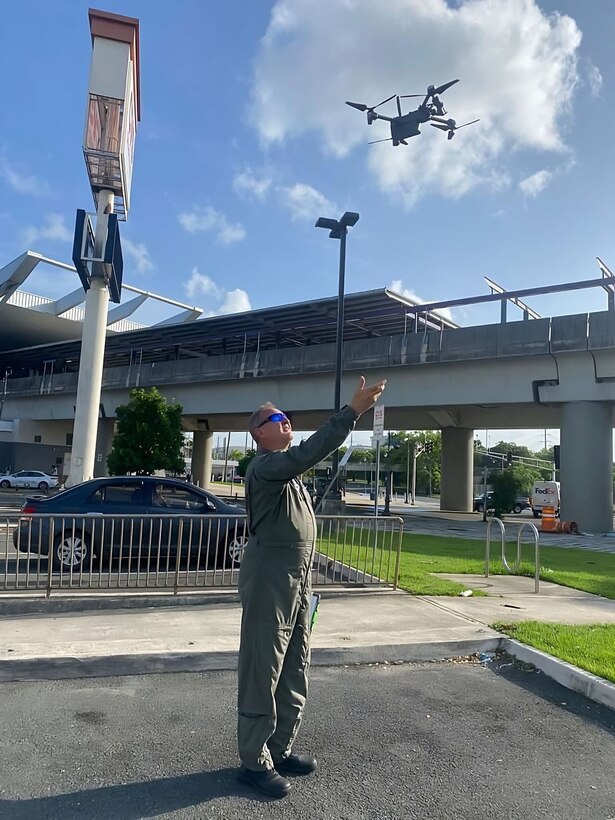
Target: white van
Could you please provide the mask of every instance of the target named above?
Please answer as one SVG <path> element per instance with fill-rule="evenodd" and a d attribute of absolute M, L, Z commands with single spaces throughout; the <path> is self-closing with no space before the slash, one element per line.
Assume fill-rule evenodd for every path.
<path fill-rule="evenodd" d="M 556 481 L 536 481 L 533 486 L 531 498 L 533 515 L 535 519 L 541 516 L 543 508 L 548 506 L 554 508 L 557 516 L 559 515 L 560 503 L 560 483 Z"/>

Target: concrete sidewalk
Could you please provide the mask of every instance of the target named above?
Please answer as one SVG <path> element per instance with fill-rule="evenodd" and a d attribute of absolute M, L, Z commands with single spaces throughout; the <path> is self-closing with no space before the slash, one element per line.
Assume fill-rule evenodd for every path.
<path fill-rule="evenodd" d="M 615 623 L 615 601 L 542 581 L 538 595 L 533 592 L 533 579 L 515 576 L 461 576 L 444 576 L 463 583 L 468 589 L 482 589 L 488 597 L 420 597 L 393 590 L 324 590 L 312 643 L 312 663 L 318 665 L 437 660 L 504 649 L 541 669 L 561 683 L 615 709 L 615 686 L 536 650 L 525 647 L 493 630 L 489 624 L 519 620 L 538 620 L 565 623 Z M 236 668 L 241 610 L 235 593 L 226 596 L 168 599 L 162 607 L 150 596 L 145 607 L 88 609 L 101 601 L 78 601 L 81 611 L 55 612 L 51 608 L 63 603 L 59 597 L 38 604 L 50 610 L 27 615 L 7 614 L 0 620 L 0 681 L 72 678 L 231 669 Z"/>
<path fill-rule="evenodd" d="M 0 680 L 54 678 L 105 675 L 137 674 L 167 671 L 196 671 L 236 668 L 241 611 L 237 600 L 225 603 L 163 607 L 6 616 L 0 622 Z M 313 636 L 312 651 L 314 664 L 357 663 L 402 660 L 429 660 L 496 649 L 501 635 L 473 619 L 436 606 L 430 601 L 401 592 L 356 590 L 342 593 L 324 592 Z"/>

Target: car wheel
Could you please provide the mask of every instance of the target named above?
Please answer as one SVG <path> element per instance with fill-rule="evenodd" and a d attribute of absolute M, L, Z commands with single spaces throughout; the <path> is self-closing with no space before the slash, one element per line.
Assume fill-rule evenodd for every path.
<path fill-rule="evenodd" d="M 72 534 L 59 535 L 56 539 L 54 545 L 53 563 L 54 567 L 58 572 L 61 568 L 62 572 L 79 571 L 85 566 L 86 562 L 90 555 L 90 543 L 87 537 L 82 537 L 78 533 Z"/>
<path fill-rule="evenodd" d="M 0 482 L 0 487 L 3 489 L 9 489 L 11 485 L 10 486 L 10 481 L 9 481 L 5 479 Z"/>
<path fill-rule="evenodd" d="M 50 488 L 49 487 L 48 483 L 45 481 L 41 481 L 38 485 L 38 489 L 42 491 L 46 491 Z"/>
<path fill-rule="evenodd" d="M 482 513 L 483 509 L 483 505 L 480 503 L 478 503 L 475 507 L 475 511 L 479 513 Z"/>
<path fill-rule="evenodd" d="M 533 515 L 534 519 L 537 519 L 541 517 L 541 515 L 539 511 L 533 510 Z"/>
<path fill-rule="evenodd" d="M 239 568 L 243 557 L 243 553 L 249 538 L 242 532 L 234 532 L 227 537 L 224 545 L 224 549 L 221 553 L 221 566 L 228 569 Z"/>
<path fill-rule="evenodd" d="M 522 511 L 522 507 L 520 506 L 522 505 L 516 504 L 513 509 L 513 512 L 516 514 L 520 514 Z"/>

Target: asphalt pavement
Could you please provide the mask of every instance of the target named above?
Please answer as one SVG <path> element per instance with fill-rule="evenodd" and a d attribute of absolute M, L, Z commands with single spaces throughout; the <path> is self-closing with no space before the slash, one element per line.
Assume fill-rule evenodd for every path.
<path fill-rule="evenodd" d="M 132 820 L 143 818 L 246 820 L 252 818 L 295 820 L 519 820 L 611 820 L 615 815 L 615 789 L 611 763 L 615 755 L 615 713 L 560 687 L 545 676 L 506 657 L 484 665 L 463 662 L 317 668 L 312 671 L 310 697 L 297 747 L 315 753 L 320 767 L 314 776 L 293 779 L 290 797 L 278 802 L 257 795 L 236 781 L 235 721 L 236 682 L 234 673 L 224 672 L 50 682 L 0 684 L 0 714 L 5 752 L 0 780 L 0 816 L 5 820 Z"/>

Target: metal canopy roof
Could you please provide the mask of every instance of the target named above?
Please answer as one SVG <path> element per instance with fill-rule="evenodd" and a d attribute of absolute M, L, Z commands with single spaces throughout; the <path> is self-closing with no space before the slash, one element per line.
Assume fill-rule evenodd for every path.
<path fill-rule="evenodd" d="M 322 299 L 197 320 L 188 324 L 164 325 L 107 336 L 104 365 L 110 367 L 127 365 L 138 355 L 139 361 L 148 362 L 204 356 L 212 356 L 288 347 L 334 343 L 336 338 L 337 296 Z M 344 301 L 344 336 L 346 340 L 401 334 L 414 330 L 414 316 L 408 316 L 408 308 L 416 308 L 417 303 L 385 288 L 346 295 Z M 40 369 L 45 362 L 55 361 L 58 369 L 77 370 L 81 344 L 78 340 L 10 350 L 0 352 L 0 365 L 10 366 L 15 376 L 17 369 Z M 419 314 L 418 327 L 432 329 L 453 328 L 458 326 L 436 313 Z"/>

